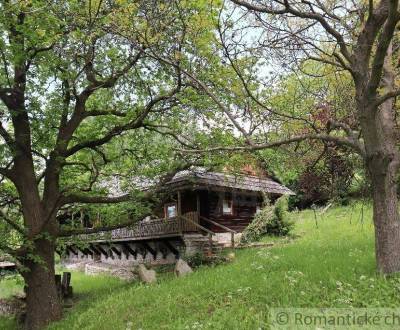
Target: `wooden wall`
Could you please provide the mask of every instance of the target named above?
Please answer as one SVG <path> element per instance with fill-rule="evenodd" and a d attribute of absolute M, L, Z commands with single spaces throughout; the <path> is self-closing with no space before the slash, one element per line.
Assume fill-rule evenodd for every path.
<path fill-rule="evenodd" d="M 257 206 L 262 206 L 262 197 L 260 193 L 253 192 L 231 191 L 219 191 L 205 190 L 206 189 L 194 191 L 191 190 L 181 191 L 181 207 L 182 215 L 186 214 L 191 217 L 197 210 L 197 195 L 198 193 L 200 204 L 200 215 L 217 222 L 236 231 L 241 232 L 253 219 L 257 209 Z M 222 207 L 225 196 L 232 199 L 233 203 L 233 214 L 223 214 Z M 224 230 L 207 222 L 200 220 L 201 225 L 215 232 L 224 232 Z M 156 212 L 160 217 L 164 217 L 164 212 L 163 209 Z M 176 196 L 171 196 L 171 201 L 177 202 Z"/>
<path fill-rule="evenodd" d="M 246 226 L 251 222 L 256 212 L 257 206 L 262 206 L 262 199 L 261 195 L 253 193 L 233 192 L 202 191 L 201 191 L 201 215 L 217 222 L 227 227 L 239 232 L 243 231 Z M 233 210 L 232 214 L 223 214 L 222 209 L 223 201 L 226 195 L 227 198 L 231 198 L 233 202 Z M 203 222 L 202 224 L 210 229 L 214 232 L 223 232 L 224 230 L 214 225 Z"/>

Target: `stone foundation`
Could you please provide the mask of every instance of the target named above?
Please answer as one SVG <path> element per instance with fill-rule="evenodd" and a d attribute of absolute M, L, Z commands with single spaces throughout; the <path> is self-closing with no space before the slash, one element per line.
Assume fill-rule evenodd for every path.
<path fill-rule="evenodd" d="M 231 247 L 231 233 L 226 233 L 215 233 L 213 236 L 213 240 L 218 243 L 223 245 L 225 247 Z M 237 246 L 240 242 L 240 238 L 241 240 L 242 233 L 236 233 L 235 235 L 234 233 L 234 238 L 235 246 Z"/>
<path fill-rule="evenodd" d="M 63 259 L 64 266 L 68 268 L 86 272 L 88 274 L 92 274 L 105 273 L 110 274 L 118 269 L 123 273 L 141 264 L 154 265 L 173 264 L 183 255 L 193 255 L 200 252 L 209 255 L 220 252 L 221 248 L 231 246 L 231 237 L 230 233 L 219 233 L 215 234 L 210 245 L 209 236 L 198 233 L 186 233 L 180 238 L 163 238 L 158 240 L 136 241 L 94 242 L 90 244 L 85 248 L 71 247 L 67 250 L 67 253 Z M 235 241 L 239 240 L 241 234 L 235 234 Z"/>
<path fill-rule="evenodd" d="M 131 268 L 125 268 L 118 266 L 108 264 L 99 262 L 95 262 L 93 263 L 89 263 L 85 265 L 85 274 L 88 275 L 100 275 L 100 274 L 112 276 L 117 277 L 123 280 L 132 281 L 137 279 L 137 276 L 133 273 L 133 269 Z"/>
<path fill-rule="evenodd" d="M 68 268 L 84 271 L 87 264 L 93 264 L 98 263 L 125 268 L 133 267 L 141 264 L 156 265 L 171 264 L 175 263 L 184 249 L 184 243 L 179 239 L 172 239 L 167 242 L 164 240 L 140 242 L 135 241 L 131 242 L 117 242 L 109 243 L 105 242 L 93 243 L 92 247 L 82 248 L 74 247 L 69 249 L 63 259 L 63 264 Z"/>

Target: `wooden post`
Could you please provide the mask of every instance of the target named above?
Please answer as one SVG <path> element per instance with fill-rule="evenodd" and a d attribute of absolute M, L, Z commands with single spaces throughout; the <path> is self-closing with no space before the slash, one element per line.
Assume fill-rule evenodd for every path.
<path fill-rule="evenodd" d="M 178 204 L 178 208 L 177 212 L 180 217 L 181 215 L 181 192 L 179 191 L 177 192 Z"/>
<path fill-rule="evenodd" d="M 179 190 L 177 193 L 178 204 L 177 211 L 179 227 L 179 229 L 182 236 L 183 228 L 183 220 L 181 216 L 181 193 Z"/>
<path fill-rule="evenodd" d="M 197 208 L 197 212 L 198 220 L 199 220 L 201 208 L 200 203 L 200 198 L 199 193 L 197 190 L 196 195 Z"/>
<path fill-rule="evenodd" d="M 210 244 L 209 256 L 212 256 L 213 252 L 213 243 L 212 236 L 211 234 L 207 235 L 209 236 L 209 246 Z"/>
<path fill-rule="evenodd" d="M 234 232 L 231 232 L 231 247 L 234 248 L 235 248 L 234 236 Z"/>
<path fill-rule="evenodd" d="M 56 284 L 57 292 L 59 299 L 62 299 L 62 289 L 61 282 L 62 278 L 61 280 L 61 275 L 57 274 L 55 276 L 55 280 Z"/>

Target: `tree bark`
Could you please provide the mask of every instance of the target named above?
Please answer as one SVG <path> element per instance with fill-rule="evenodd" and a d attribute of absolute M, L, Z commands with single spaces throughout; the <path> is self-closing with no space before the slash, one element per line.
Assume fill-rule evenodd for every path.
<path fill-rule="evenodd" d="M 56 196 L 51 200 L 41 200 L 35 177 L 32 159 L 29 155 L 22 153 L 16 162 L 15 169 L 17 175 L 16 186 L 21 200 L 23 217 L 25 225 L 28 230 L 25 244 L 24 245 L 29 254 L 21 257 L 21 264 L 25 267 L 21 271 L 26 287 L 26 310 L 25 329 L 30 330 L 37 330 L 45 328 L 49 323 L 60 319 L 62 315 L 62 307 L 61 302 L 58 296 L 55 280 L 55 262 L 54 258 L 57 234 L 58 228 L 55 217 L 57 209 L 54 199 Z"/>
<path fill-rule="evenodd" d="M 400 272 L 400 219 L 398 207 L 397 184 L 397 178 L 399 170 L 400 157 L 396 142 L 394 103 L 393 99 L 389 99 L 381 105 L 379 109 L 371 107 L 374 102 L 370 100 L 364 103 L 364 107 L 360 121 L 362 125 L 363 136 L 365 141 L 366 153 L 366 168 L 371 180 L 373 204 L 373 217 L 375 229 L 375 244 L 377 268 L 379 272 L 386 274 Z M 392 47 L 389 46 L 383 69 L 382 84 L 382 88 L 387 92 L 392 91 L 394 86 L 394 76 L 392 62 Z"/>
<path fill-rule="evenodd" d="M 40 260 L 26 260 L 23 266 L 27 267 L 27 271 L 23 273 L 27 291 L 26 302 L 27 306 L 25 324 L 25 329 L 30 330 L 35 330 L 42 329 L 47 326 L 50 322 L 61 319 L 62 313 L 62 309 L 61 302 L 58 296 L 55 280 L 54 259 L 55 247 L 55 243 L 45 238 L 34 241 L 34 253 Z"/>
<path fill-rule="evenodd" d="M 395 169 L 398 166 L 391 161 L 388 165 L 379 168 L 380 161 L 373 161 L 369 163 L 370 174 L 372 178 L 373 210 L 373 216 L 375 228 L 375 244 L 377 268 L 379 272 L 386 274 L 400 272 L 400 219 L 398 209 L 397 186 L 396 179 L 397 169 Z"/>

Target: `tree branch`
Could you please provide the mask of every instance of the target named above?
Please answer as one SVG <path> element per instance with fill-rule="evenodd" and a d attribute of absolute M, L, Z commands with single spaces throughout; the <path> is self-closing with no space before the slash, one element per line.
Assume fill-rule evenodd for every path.
<path fill-rule="evenodd" d="M 181 86 L 179 85 L 173 89 L 165 95 L 160 95 L 150 100 L 138 117 L 124 125 L 118 125 L 113 128 L 101 138 L 96 139 L 79 143 L 73 146 L 64 153 L 65 156 L 68 157 L 74 154 L 83 149 L 88 148 L 94 148 L 102 145 L 110 141 L 114 137 L 119 135 L 126 131 L 136 129 L 143 126 L 144 121 L 155 105 L 156 106 L 160 102 L 168 100 L 180 91 Z"/>
<path fill-rule="evenodd" d="M 387 93 L 383 95 L 376 99 L 375 103 L 373 104 L 377 107 L 382 104 L 386 101 L 392 98 L 396 97 L 400 95 L 400 89 L 399 89 Z"/>
<path fill-rule="evenodd" d="M 371 73 L 370 76 L 371 77 L 367 87 L 370 93 L 376 95 L 377 90 L 381 81 L 384 63 L 388 48 L 391 42 L 396 26 L 400 19 L 400 15 L 398 11 L 399 0 L 393 1 L 388 1 L 389 5 L 388 12 L 388 16 L 381 33 L 378 39 L 378 43 L 376 49 L 375 55 L 373 60 Z"/>
<path fill-rule="evenodd" d="M 281 4 L 283 7 L 282 9 L 278 9 L 268 8 L 267 6 L 253 5 L 247 1 L 239 0 L 230 0 L 240 6 L 247 8 L 248 10 L 255 11 L 260 13 L 264 13 L 277 15 L 282 14 L 291 14 L 295 16 L 300 18 L 311 19 L 317 21 L 325 30 L 329 34 L 334 37 L 338 44 L 341 52 L 345 59 L 350 63 L 352 63 L 352 58 L 344 39 L 342 35 L 329 24 L 325 18 L 321 15 L 315 12 L 305 12 L 298 10 L 294 8 L 290 5 L 288 0 L 278 1 L 272 1 L 277 4 Z"/>
<path fill-rule="evenodd" d="M 91 115 L 86 115 L 86 102 L 90 96 L 97 90 L 103 88 L 111 88 L 117 83 L 118 79 L 128 72 L 138 62 L 142 55 L 144 50 L 142 48 L 128 63 L 128 64 L 119 71 L 106 79 L 101 81 L 90 79 L 91 83 L 78 95 L 74 110 L 71 116 L 70 120 L 60 127 L 57 139 L 57 147 L 58 151 L 62 151 L 67 145 L 72 137 L 74 133 L 81 123 L 85 117 Z"/>
<path fill-rule="evenodd" d="M 290 138 L 279 140 L 272 142 L 261 144 L 255 144 L 251 146 L 224 147 L 218 147 L 200 150 L 180 150 L 181 152 L 188 153 L 205 153 L 221 151 L 253 151 L 274 148 L 284 145 L 307 140 L 320 140 L 324 141 L 333 142 L 337 144 L 350 147 L 362 156 L 365 156 L 365 152 L 364 148 L 360 143 L 356 143 L 350 139 L 326 134 L 307 134 L 305 135 L 301 135 Z"/>

